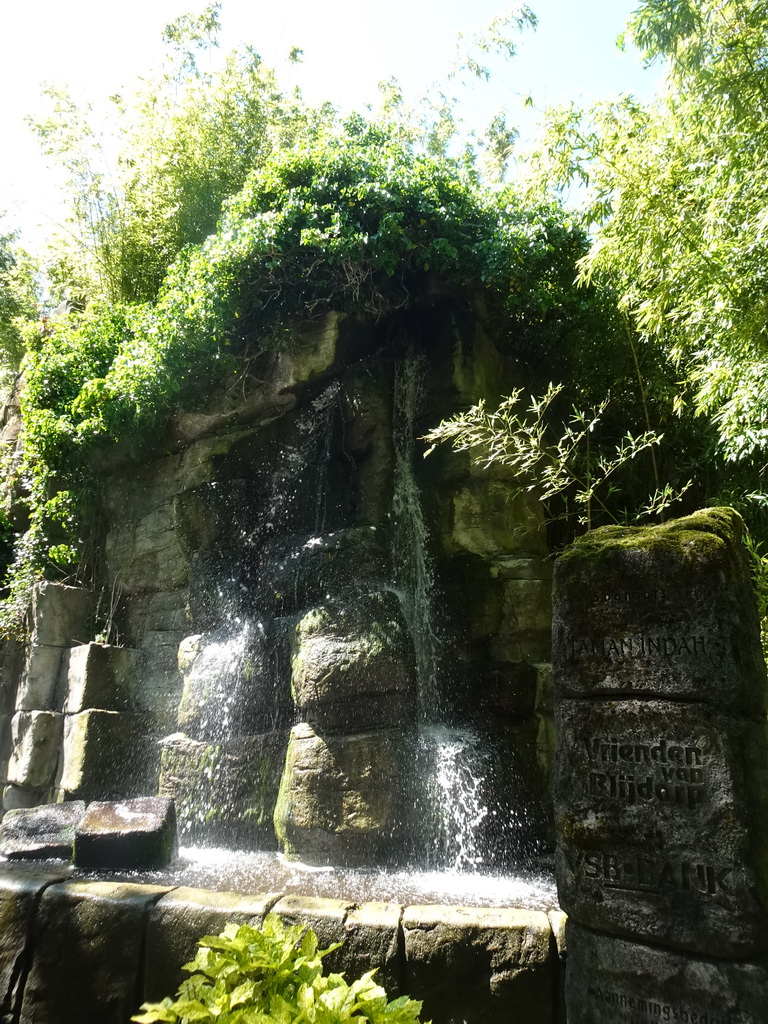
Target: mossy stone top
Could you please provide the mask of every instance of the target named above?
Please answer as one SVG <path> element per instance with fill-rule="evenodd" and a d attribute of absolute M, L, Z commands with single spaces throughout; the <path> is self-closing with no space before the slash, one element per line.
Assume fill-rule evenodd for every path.
<path fill-rule="evenodd" d="M 703 702 L 734 713 L 764 719 L 766 714 L 765 670 L 759 636 L 759 624 L 747 557 L 741 540 L 744 528 L 740 515 L 731 508 L 708 509 L 659 526 L 635 528 L 605 527 L 579 539 L 556 561 L 553 600 L 553 661 L 559 696 L 618 696 L 635 699 L 644 697 Z"/>

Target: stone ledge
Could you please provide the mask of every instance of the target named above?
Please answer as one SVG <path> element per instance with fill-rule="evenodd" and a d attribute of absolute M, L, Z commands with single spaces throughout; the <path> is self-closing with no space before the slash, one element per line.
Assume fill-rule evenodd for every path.
<path fill-rule="evenodd" d="M 192 888 L 98 881 L 63 880 L 61 874 L 0 866 L 0 914 L 4 923 L 0 938 L 0 1012 L 19 1011 L 19 1024 L 67 1024 L 98 1019 L 101 1024 L 121 1024 L 139 1009 L 136 1000 L 157 1000 L 174 993 L 182 977 L 181 966 L 193 956 L 197 941 L 205 934 L 217 934 L 228 921 L 258 924 L 273 910 L 287 922 L 314 927 L 322 946 L 344 939 L 344 945 L 326 961 L 326 969 L 344 971 L 349 980 L 375 968 L 391 999 L 404 992 L 424 1002 L 423 1019 L 462 1020 L 475 1024 L 521 1015 L 530 1024 L 553 1024 L 556 960 L 552 928 L 546 913 L 521 910 L 440 906 L 410 906 L 376 901 L 366 903 L 279 893 L 243 894 Z"/>

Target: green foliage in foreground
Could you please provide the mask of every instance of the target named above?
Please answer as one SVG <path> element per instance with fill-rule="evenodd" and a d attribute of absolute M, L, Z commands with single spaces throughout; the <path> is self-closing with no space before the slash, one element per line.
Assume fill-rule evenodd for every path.
<path fill-rule="evenodd" d="M 375 1024 L 418 1024 L 421 1003 L 404 996 L 389 1002 L 384 990 L 373 981 L 373 970 L 349 985 L 340 974 L 323 974 L 322 958 L 341 944 L 318 951 L 316 934 L 298 925 L 285 928 L 277 915 L 269 914 L 261 930 L 245 925 L 228 924 L 219 936 L 206 936 L 201 939 L 195 959 L 183 967 L 192 974 L 180 987 L 176 999 L 166 998 L 160 1003 L 142 1005 L 142 1012 L 131 1019 L 142 1024 L 208 1022 L 222 1024 L 341 1024 L 346 1021 Z"/>
<path fill-rule="evenodd" d="M 510 332 L 524 332 L 544 323 L 550 311 L 572 302 L 574 265 L 585 243 L 554 204 L 525 207 L 512 190 L 487 190 L 469 173 L 444 158 L 417 154 L 390 129 L 386 130 L 354 117 L 346 126 L 301 149 L 278 154 L 249 176 L 242 191 L 230 200 L 216 233 L 200 245 L 188 247 L 171 267 L 155 303 L 95 303 L 54 323 L 38 336 L 25 361 L 23 460 L 6 477 L 6 496 L 27 504 L 28 529 L 18 546 L 9 595 L 0 614 L 0 627 L 12 633 L 24 608 L 30 580 L 47 559 L 65 566 L 77 560 L 80 503 L 88 491 L 94 456 L 108 452 L 116 441 L 142 442 L 159 435 L 173 408 L 201 401 L 240 358 L 286 342 L 294 322 L 334 310 L 371 318 L 408 307 L 435 288 L 481 290 L 490 309 Z"/>

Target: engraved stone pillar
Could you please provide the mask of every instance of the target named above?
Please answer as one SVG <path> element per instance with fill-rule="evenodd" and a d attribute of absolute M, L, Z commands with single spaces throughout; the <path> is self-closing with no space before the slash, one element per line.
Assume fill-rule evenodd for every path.
<path fill-rule="evenodd" d="M 643 1023 L 658 1019 L 758 1024 L 755 978 L 768 985 L 768 743 L 766 736 L 766 677 L 740 517 L 731 509 L 714 509 L 653 528 L 604 528 L 579 539 L 558 561 L 554 574 L 553 651 L 559 740 L 556 771 L 557 874 L 561 905 L 569 916 L 569 970 L 566 985 L 569 1024 Z M 677 970 L 657 968 L 666 948 Z"/>

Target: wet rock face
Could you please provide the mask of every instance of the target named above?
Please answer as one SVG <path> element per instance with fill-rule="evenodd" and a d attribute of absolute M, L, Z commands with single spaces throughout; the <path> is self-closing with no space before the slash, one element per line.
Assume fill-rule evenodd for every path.
<path fill-rule="evenodd" d="M 159 789 L 160 795 L 175 798 L 180 831 L 185 841 L 214 843 L 235 848 L 275 849 L 277 845 L 273 829 L 273 814 L 284 766 L 288 737 L 283 731 L 265 734 L 243 735 L 212 742 L 194 740 L 180 733 L 167 737 L 163 743 Z"/>
<path fill-rule="evenodd" d="M 639 1000 L 716 1017 L 726 1004 L 717 992 L 726 992 L 732 1005 L 741 1004 L 741 972 L 726 965 L 707 973 L 700 992 L 690 987 L 697 976 L 696 960 L 681 958 L 681 973 L 653 985 L 655 945 L 715 958 L 745 958 L 768 952 L 768 842 L 766 684 L 755 605 L 736 512 L 717 508 L 648 530 L 601 529 L 577 542 L 555 565 L 553 667 L 557 700 L 558 747 L 555 794 L 558 890 L 579 942 L 574 968 L 590 974 L 572 979 L 569 1020 L 607 1021 L 628 1002 L 609 1005 L 610 999 Z M 595 985 L 588 966 L 591 948 L 598 959 Z"/>
<path fill-rule="evenodd" d="M 427 721 L 506 738 L 523 750 L 528 793 L 543 793 L 552 753 L 552 708 L 541 696 L 549 653 L 549 572 L 540 511 L 502 470 L 478 474 L 464 457 L 443 450 L 424 461 L 423 431 L 482 398 L 491 404 L 518 382 L 514 368 L 465 296 L 439 296 L 426 307 L 376 324 L 333 315 L 298 328 L 283 352 L 262 355 L 195 412 L 179 414 L 162 445 L 164 456 L 138 464 L 125 453 L 105 489 L 97 593 L 44 584 L 36 595 L 34 639 L 26 652 L 5 651 L 0 669 L 0 771 L 4 810 L 57 799 L 116 800 L 159 792 L 176 797 L 184 837 L 272 848 L 279 834 L 289 857 L 360 863 L 364 852 L 383 864 L 409 814 L 409 851 L 429 847 L 419 806 L 403 797 L 417 766 L 400 755 Z M 506 789 L 492 804 L 522 821 L 511 771 L 492 771 L 478 782 L 478 791 Z M 286 796 L 272 828 L 279 788 Z"/>
<path fill-rule="evenodd" d="M 301 619 L 296 627 L 292 660 L 292 688 L 296 705 L 307 721 L 323 731 L 350 733 L 397 726 L 406 727 L 413 719 L 416 700 L 415 662 L 412 643 L 396 595 L 387 592 L 361 594 L 353 604 L 337 603 L 315 608 Z"/>
<path fill-rule="evenodd" d="M 381 863 L 391 851 L 392 833 L 398 819 L 397 795 L 402 784 L 402 744 L 398 733 L 389 730 L 359 735 L 319 735 L 307 723 L 296 727 L 291 731 L 282 783 L 275 811 L 275 829 L 287 856 L 316 865 L 362 866 Z"/>
<path fill-rule="evenodd" d="M 85 803 L 81 801 L 70 801 L 59 804 L 42 806 L 29 809 L 8 810 L 0 826 L 0 853 L 10 860 L 23 859 L 41 859 L 56 858 L 70 860 L 72 856 L 76 829 L 85 813 Z"/>

